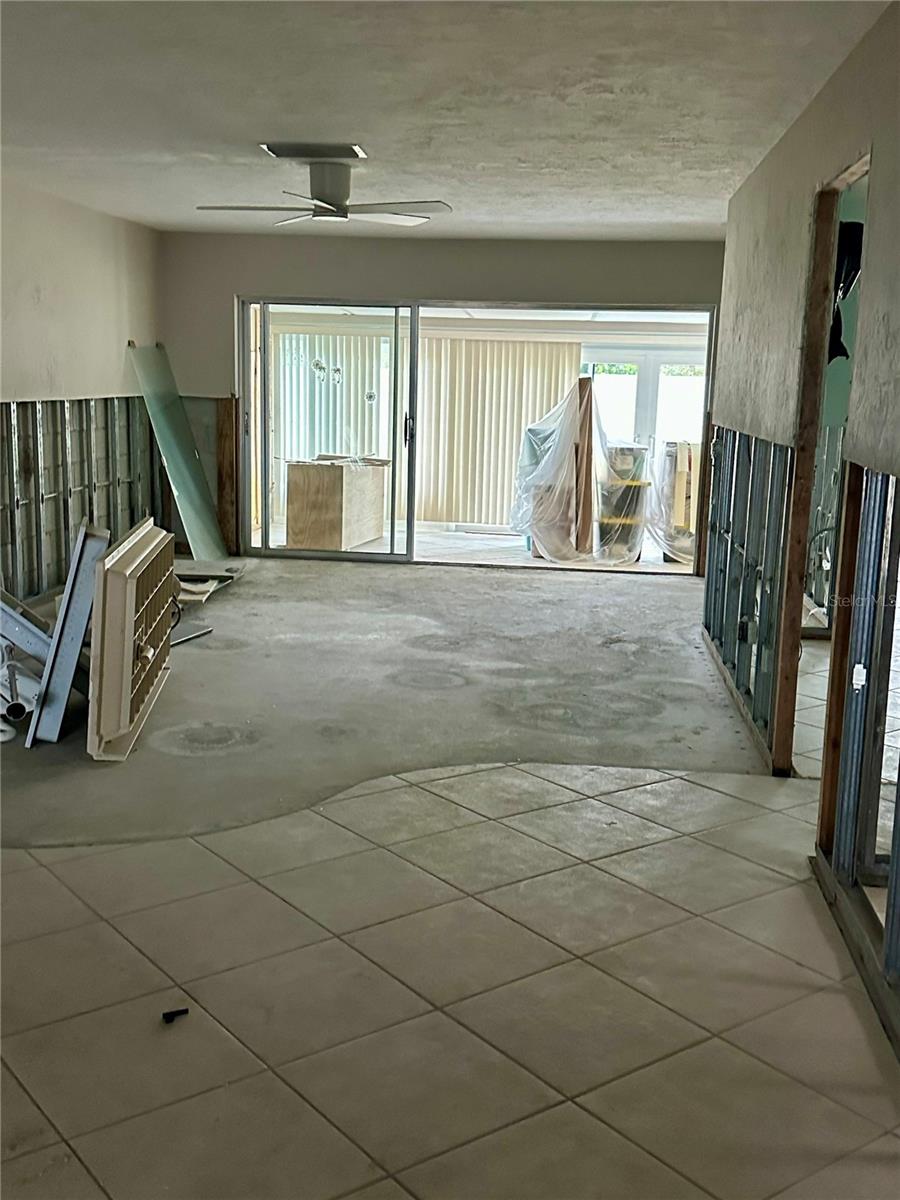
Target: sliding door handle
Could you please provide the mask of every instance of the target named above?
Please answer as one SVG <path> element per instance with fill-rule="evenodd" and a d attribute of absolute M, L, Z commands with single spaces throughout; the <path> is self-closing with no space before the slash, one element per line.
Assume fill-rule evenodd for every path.
<path fill-rule="evenodd" d="M 404 418 L 403 436 L 404 446 L 408 445 L 410 441 L 415 435 L 415 425 L 413 417 L 407 413 Z"/>

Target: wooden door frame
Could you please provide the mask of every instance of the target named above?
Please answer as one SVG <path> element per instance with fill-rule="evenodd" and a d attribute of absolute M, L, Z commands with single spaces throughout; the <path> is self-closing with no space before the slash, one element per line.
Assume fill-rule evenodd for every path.
<path fill-rule="evenodd" d="M 839 204 L 842 192 L 868 172 L 871 157 L 867 154 L 816 193 L 813 214 L 813 229 L 801 347 L 799 391 L 785 553 L 772 728 L 772 773 L 783 776 L 792 774 L 794 726 L 801 646 L 808 537 L 816 454 L 832 312 Z"/>

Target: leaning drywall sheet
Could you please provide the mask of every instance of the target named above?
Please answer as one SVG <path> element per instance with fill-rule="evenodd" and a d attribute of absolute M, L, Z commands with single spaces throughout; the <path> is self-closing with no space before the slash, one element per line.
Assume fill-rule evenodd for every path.
<path fill-rule="evenodd" d="M 841 67 L 734 196 L 729 207 L 713 416 L 716 423 L 790 446 L 795 438 L 804 321 L 816 192 L 871 151 L 872 157 L 857 341 L 858 346 L 845 455 L 875 468 L 900 474 L 900 421 L 898 417 L 898 348 L 900 344 L 900 268 L 898 264 L 898 206 L 897 67 L 900 33 L 900 6 L 892 4 Z"/>
<path fill-rule="evenodd" d="M 216 511 L 191 428 L 164 347 L 156 346 L 130 346 L 131 357 L 177 506 L 192 553 L 196 559 L 218 559 L 228 557 L 218 524 Z"/>

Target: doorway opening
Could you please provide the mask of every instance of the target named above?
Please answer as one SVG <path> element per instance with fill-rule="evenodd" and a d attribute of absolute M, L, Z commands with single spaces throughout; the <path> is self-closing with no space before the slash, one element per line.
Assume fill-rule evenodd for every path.
<path fill-rule="evenodd" d="M 833 294 L 824 377 L 819 404 L 804 571 L 802 636 L 793 733 L 793 766 L 798 775 L 821 778 L 828 684 L 835 610 L 834 599 L 840 531 L 845 495 L 842 449 L 850 408 L 850 396 L 856 352 L 857 323 L 862 281 L 862 258 L 868 191 L 868 174 L 864 174 L 842 189 L 837 200 Z"/>
<path fill-rule="evenodd" d="M 410 307 L 345 306 L 264 302 L 245 304 L 245 470 L 244 541 L 251 553 L 294 553 L 404 559 L 408 557 L 407 502 L 401 493 L 411 475 L 405 464 L 412 451 L 409 377 L 412 315 Z"/>
<path fill-rule="evenodd" d="M 691 573 L 695 567 L 707 426 L 711 309 L 624 311 L 469 306 L 349 305 L 259 299 L 241 302 L 244 445 L 243 547 L 248 553 L 472 564 Z M 537 531 L 512 520 L 529 454 L 546 446 L 549 428 L 565 473 L 573 470 L 577 451 L 551 429 L 554 416 L 575 388 L 590 389 L 587 441 L 593 448 L 581 476 L 589 511 L 582 519 L 593 554 L 581 534 L 563 554 L 541 551 Z"/>
<path fill-rule="evenodd" d="M 527 567 L 692 572 L 699 503 L 708 371 L 709 312 L 495 308 L 461 305 L 420 308 L 417 419 L 416 558 L 425 561 Z M 574 505 L 562 514 L 564 555 L 537 546 L 534 528 L 514 515 L 529 469 L 557 431 L 552 416 L 579 380 L 590 379 L 593 392 L 591 510 L 595 531 L 586 551 L 577 545 Z M 575 489 L 575 452 L 563 459 Z M 602 441 L 606 472 L 599 466 Z"/>

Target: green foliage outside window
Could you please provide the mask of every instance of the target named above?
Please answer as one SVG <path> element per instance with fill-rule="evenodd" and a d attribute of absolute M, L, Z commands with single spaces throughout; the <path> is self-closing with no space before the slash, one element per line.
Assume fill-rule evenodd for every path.
<path fill-rule="evenodd" d="M 703 377 L 705 374 L 705 367 L 697 364 L 663 364 L 660 369 L 661 374 L 668 376 L 689 377 Z"/>
<path fill-rule="evenodd" d="M 600 375 L 604 374 L 611 375 L 637 375 L 638 371 L 638 367 L 634 364 L 622 363 L 604 363 L 596 362 L 592 364 L 582 364 L 582 373 L 587 374 Z"/>
<path fill-rule="evenodd" d="M 638 375 L 638 368 L 637 364 L 614 362 L 581 363 L 581 374 L 631 376 Z M 705 366 L 698 364 L 661 364 L 660 373 L 667 376 L 701 378 L 705 376 Z"/>

